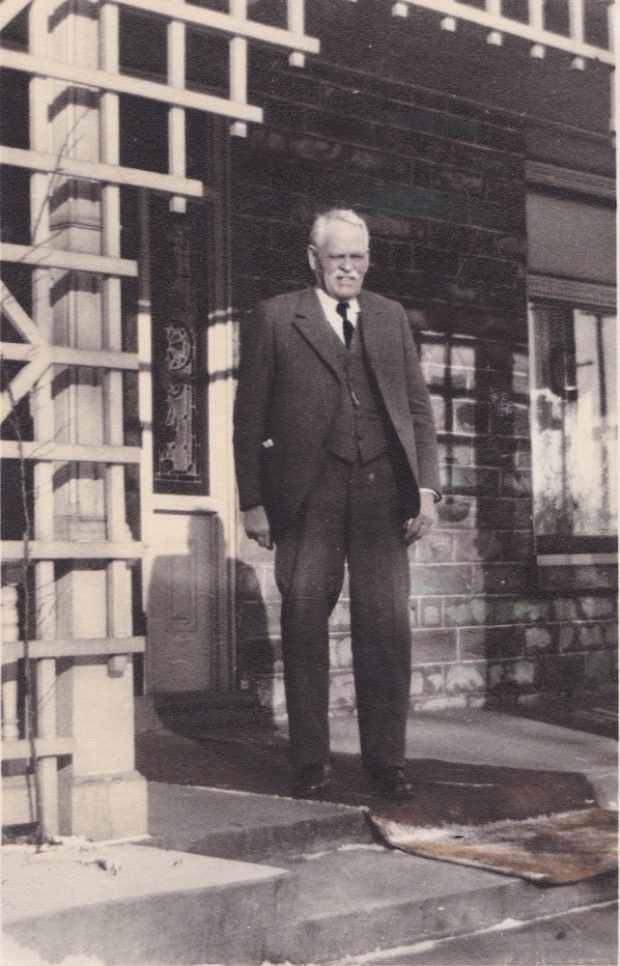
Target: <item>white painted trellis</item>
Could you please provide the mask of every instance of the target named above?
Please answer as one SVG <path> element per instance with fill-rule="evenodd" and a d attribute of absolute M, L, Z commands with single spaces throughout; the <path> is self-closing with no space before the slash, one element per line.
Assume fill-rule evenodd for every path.
<path fill-rule="evenodd" d="M 77 57 L 54 59 L 48 26 L 59 0 L 4 0 L 0 6 L 0 31 L 28 7 L 29 52 L 5 48 L 0 51 L 1 66 L 30 75 L 30 148 L 1 147 L 0 162 L 31 171 L 31 245 L 3 244 L 2 260 L 33 266 L 33 311 L 29 316 L 3 281 L 0 294 L 3 313 L 22 341 L 2 343 L 2 359 L 23 365 L 1 397 L 2 419 L 6 419 L 19 401 L 28 395 L 34 430 L 33 440 L 2 443 L 2 457 L 34 463 L 34 524 L 27 552 L 34 571 L 35 638 L 28 643 L 28 654 L 36 669 L 37 729 L 34 746 L 42 795 L 42 825 L 46 834 L 58 831 L 57 757 L 74 753 L 76 736 L 58 738 L 55 687 L 58 657 L 107 657 L 113 673 L 122 673 L 127 654 L 145 649 L 143 639 L 131 635 L 131 607 L 125 562 L 143 557 L 143 542 L 128 539 L 123 466 L 138 463 L 150 475 L 150 442 L 140 448 L 123 445 L 122 371 L 138 372 L 141 424 L 150 426 L 150 317 L 147 301 L 140 295 L 137 321 L 138 352 L 124 352 L 121 328 L 121 278 L 137 277 L 142 294 L 148 272 L 147 253 L 142 251 L 143 264 L 120 257 L 120 186 L 140 188 L 143 214 L 147 190 L 167 193 L 172 211 L 184 212 L 187 198 L 209 197 L 209 186 L 186 176 L 185 113 L 188 108 L 230 118 L 232 134 L 244 136 L 248 122 L 262 122 L 262 109 L 247 102 L 247 60 L 249 43 L 263 43 L 289 51 L 291 65 L 303 67 L 306 54 L 318 53 L 319 41 L 304 34 L 304 0 L 287 0 L 288 26 L 284 29 L 258 23 L 248 18 L 248 0 L 230 0 L 229 14 L 175 0 L 91 0 L 91 10 L 98 19 L 98 62 L 85 64 Z M 104 465 L 105 540 L 60 540 L 54 538 L 53 469 L 64 462 Z M 52 592 L 57 561 L 100 561 L 106 568 L 107 628 L 106 637 L 57 637 L 57 595 Z M 55 344 L 50 293 L 50 270 L 86 273 L 100 277 L 102 349 L 90 349 Z M 95 445 L 57 440 L 52 391 L 53 368 L 70 366 L 102 371 L 104 440 Z M 119 97 L 122 93 L 165 103 L 168 108 L 168 174 L 121 166 L 120 162 Z M 50 228 L 50 193 L 62 178 L 93 180 L 101 184 L 100 252 L 96 253 L 56 244 Z M 167 75 L 164 83 L 121 74 L 119 62 L 119 8 L 131 9 L 165 22 L 167 34 Z M 98 91 L 99 156 L 83 158 L 71 143 L 54 153 L 49 116 L 52 97 L 63 85 Z M 3 591 L 3 626 L 5 631 L 3 693 L 4 756 L 8 760 L 29 760 L 34 744 L 19 734 L 16 664 L 27 652 L 18 627 L 16 581 L 10 575 Z M 229 41 L 229 94 L 227 98 L 187 89 L 185 75 L 185 43 L 187 26 L 224 35 Z M 3 541 L 2 552 L 6 565 L 23 563 L 24 543 Z M 65 5 L 64 17 L 73 15 L 71 5 Z"/>
<path fill-rule="evenodd" d="M 577 69 L 583 69 L 587 60 L 596 60 L 611 66 L 615 63 L 612 48 L 615 24 L 615 3 L 611 0 L 608 7 L 610 50 L 585 42 L 585 21 L 586 5 L 594 0 L 567 0 L 568 36 L 548 29 L 545 22 L 545 0 L 527 0 L 527 20 L 522 22 L 504 12 L 503 0 L 485 0 L 483 9 L 460 0 L 398 0 L 392 7 L 393 16 L 406 17 L 418 7 L 440 14 L 442 30 L 455 31 L 460 21 L 475 24 L 486 29 L 488 44 L 502 46 L 504 35 L 518 37 L 531 43 L 530 54 L 537 58 L 544 57 L 546 48 L 561 50 L 573 56 L 573 66 Z"/>

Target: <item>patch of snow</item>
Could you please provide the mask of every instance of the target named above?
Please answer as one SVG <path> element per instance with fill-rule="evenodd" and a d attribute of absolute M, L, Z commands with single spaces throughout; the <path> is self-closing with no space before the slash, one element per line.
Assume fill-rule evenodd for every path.
<path fill-rule="evenodd" d="M 406 826 L 395 822 L 388 821 L 380 825 L 384 834 L 388 835 L 393 842 L 404 841 L 412 837 L 419 841 L 432 841 L 443 840 L 450 836 L 464 831 L 456 827 L 445 828 L 439 827 L 422 827 Z"/>
<path fill-rule="evenodd" d="M 369 851 L 390 852 L 383 846 L 378 844 L 356 843 L 346 843 L 337 848 L 337 852 L 354 851 Z"/>
<path fill-rule="evenodd" d="M 486 932 L 502 931 L 520 927 L 526 924 L 526 920 L 520 920 L 509 917 L 504 920 L 493 925 L 484 930 Z"/>
<path fill-rule="evenodd" d="M 390 958 L 397 956 L 407 955 L 408 956 L 431 951 L 436 948 L 438 944 L 438 940 L 426 940 L 414 944 L 406 945 L 384 949 L 377 948 L 372 952 L 360 955 L 348 955 L 339 960 L 334 966 L 348 966 L 351 964 L 375 963 L 380 966 L 380 960 L 376 958 L 380 956 L 384 957 L 389 953 Z"/>
<path fill-rule="evenodd" d="M 310 853 L 305 853 L 300 857 L 302 861 L 313 861 L 338 852 L 367 851 L 375 851 L 384 852 L 387 854 L 401 854 L 378 844 L 356 843 L 346 843 L 333 849 Z"/>

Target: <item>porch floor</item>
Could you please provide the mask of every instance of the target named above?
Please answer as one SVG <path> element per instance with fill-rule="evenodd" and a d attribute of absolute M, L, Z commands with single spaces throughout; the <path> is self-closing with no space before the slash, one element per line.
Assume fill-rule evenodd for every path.
<path fill-rule="evenodd" d="M 128 964 L 235 963 L 241 966 L 270 962 L 373 964 L 439 962 L 460 966 L 474 962 L 539 964 L 537 941 L 546 928 L 555 956 L 573 954 L 567 918 L 586 908 L 592 928 L 575 958 L 545 959 L 550 962 L 609 964 L 616 961 L 613 927 L 618 880 L 612 873 L 564 886 L 544 887 L 490 871 L 430 860 L 383 847 L 374 840 L 362 806 L 376 808 L 359 764 L 355 718 L 335 718 L 332 723 L 334 781 L 332 801 L 299 802 L 286 797 L 289 775 L 285 730 L 254 712 L 228 715 L 220 709 L 217 715 L 161 724 L 137 736 L 137 766 L 149 780 L 149 837 L 140 844 L 100 844 L 88 855 L 5 854 L 4 887 L 12 902 L 5 912 L 5 929 L 29 965 L 60 961 L 64 955 L 91 956 L 93 964 Z M 408 739 L 408 769 L 418 788 L 415 817 L 422 825 L 450 820 L 474 822 L 599 805 L 610 807 L 616 796 L 617 747 L 610 722 L 607 735 L 577 719 L 559 724 L 489 710 L 412 717 Z M 589 708 L 595 718 L 612 721 L 613 708 Z M 498 944 L 506 958 L 482 959 L 485 943 L 496 957 Z"/>
<path fill-rule="evenodd" d="M 504 712 L 479 709 L 414 715 L 409 720 L 407 736 L 407 766 L 416 788 L 416 820 L 420 825 L 449 821 L 487 822 L 588 806 L 593 801 L 604 807 L 617 807 L 617 708 L 615 696 L 593 697 L 588 705 L 564 702 L 542 708 Z M 155 728 L 137 734 L 137 767 L 149 781 L 200 786 L 286 797 L 290 781 L 285 722 L 273 721 L 256 708 L 210 709 L 208 697 L 203 707 L 177 715 L 171 709 Z M 390 806 L 372 796 L 360 764 L 356 716 L 331 718 L 332 785 L 324 799 L 344 805 L 371 807 L 389 815 Z"/>

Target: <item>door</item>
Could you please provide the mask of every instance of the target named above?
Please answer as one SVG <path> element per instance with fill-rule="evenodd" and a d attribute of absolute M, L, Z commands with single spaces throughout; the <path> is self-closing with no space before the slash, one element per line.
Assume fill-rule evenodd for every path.
<path fill-rule="evenodd" d="M 143 452 L 141 510 L 145 555 L 143 567 L 143 594 L 146 624 L 145 688 L 152 693 L 226 689 L 232 684 L 234 665 L 231 613 L 235 525 L 231 443 L 233 384 L 233 322 L 220 295 L 213 239 L 218 233 L 216 205 L 188 202 L 185 211 L 171 211 L 166 197 L 150 196 L 140 209 L 143 258 L 141 312 L 148 308 L 150 345 L 145 392 L 151 403 L 151 412 L 143 415 Z"/>

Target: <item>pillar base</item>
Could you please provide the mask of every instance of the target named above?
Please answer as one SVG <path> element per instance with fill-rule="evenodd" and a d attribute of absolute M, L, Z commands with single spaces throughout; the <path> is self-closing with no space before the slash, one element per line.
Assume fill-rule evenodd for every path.
<path fill-rule="evenodd" d="M 136 770 L 108 775 L 96 775 L 69 779 L 66 787 L 61 789 L 61 834 L 81 835 L 96 841 L 139 836 L 148 834 L 148 815 L 147 782 Z"/>

